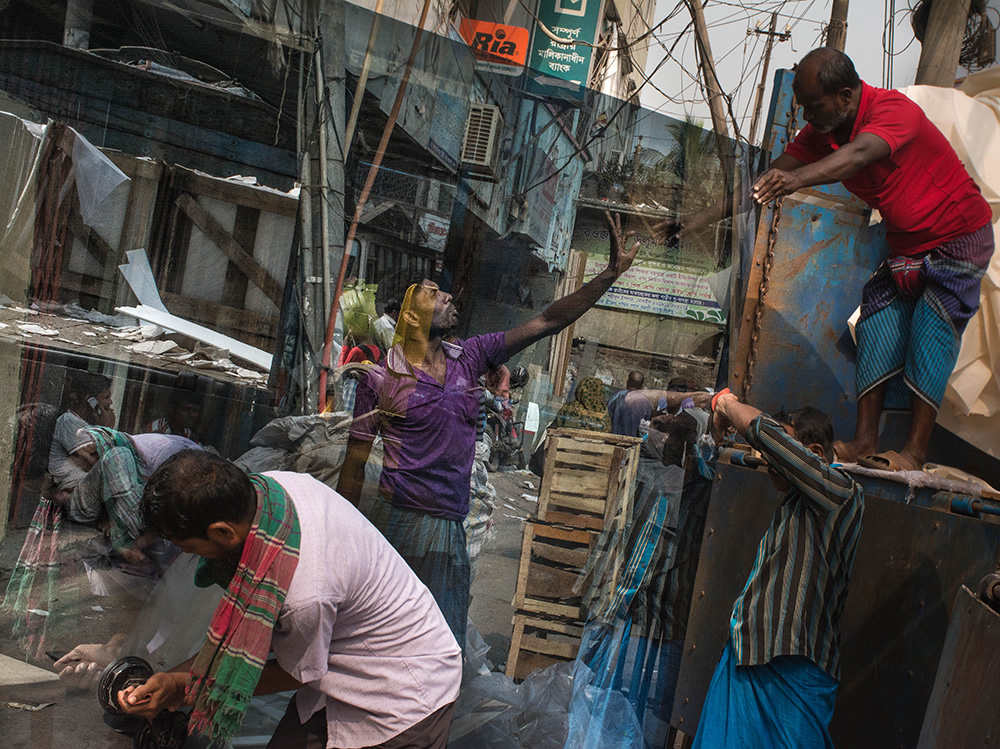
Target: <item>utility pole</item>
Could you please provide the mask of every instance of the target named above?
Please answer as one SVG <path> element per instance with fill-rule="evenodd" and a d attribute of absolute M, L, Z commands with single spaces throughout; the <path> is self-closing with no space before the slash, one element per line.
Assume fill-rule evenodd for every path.
<path fill-rule="evenodd" d="M 721 138 L 729 137 L 726 122 L 726 110 L 724 104 L 722 91 L 716 73 L 702 6 L 700 0 L 685 0 L 693 19 L 698 46 L 699 61 L 706 90 L 714 129 L 717 135 Z"/>
<path fill-rule="evenodd" d="M 345 65 L 345 17 L 342 3 L 313 4 L 306 5 L 299 33 L 312 42 L 301 63 L 299 89 L 299 138 L 298 149 L 301 185 L 299 219 L 299 275 L 302 286 L 298 301 L 301 328 L 305 339 L 303 347 L 297 352 L 298 398 L 302 413 L 315 412 L 320 393 L 316 388 L 317 361 L 323 349 L 327 318 L 332 302 L 332 264 L 350 249 L 345 247 L 344 200 L 346 179 L 344 148 L 346 84 Z"/>
<path fill-rule="evenodd" d="M 924 35 L 915 83 L 951 88 L 954 84 L 963 39 L 969 14 L 971 0 L 935 0 L 931 6 Z"/>
<path fill-rule="evenodd" d="M 749 144 L 754 143 L 756 129 L 759 121 L 769 68 L 769 64 L 775 38 L 782 42 L 790 38 L 790 33 L 776 31 L 778 12 L 773 12 L 771 18 L 769 30 L 765 32 L 758 28 L 747 32 L 767 36 L 762 74 L 757 89 L 753 114 L 748 139 Z"/>
<path fill-rule="evenodd" d="M 849 0 L 833 0 L 830 23 L 827 28 L 825 46 L 836 49 L 843 52 L 845 48 L 847 26 L 848 4 Z"/>

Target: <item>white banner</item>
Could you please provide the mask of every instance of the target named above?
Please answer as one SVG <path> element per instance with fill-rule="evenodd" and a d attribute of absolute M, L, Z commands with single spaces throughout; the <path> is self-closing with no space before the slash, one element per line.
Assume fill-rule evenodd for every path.
<path fill-rule="evenodd" d="M 719 323 L 725 322 L 724 314 L 715 298 L 709 285 L 707 276 L 679 271 L 668 265 L 651 261 L 637 261 L 601 298 L 597 304 L 605 307 Z M 599 256 L 588 257 L 585 269 L 585 280 L 589 280 L 607 267 L 607 258 Z"/>

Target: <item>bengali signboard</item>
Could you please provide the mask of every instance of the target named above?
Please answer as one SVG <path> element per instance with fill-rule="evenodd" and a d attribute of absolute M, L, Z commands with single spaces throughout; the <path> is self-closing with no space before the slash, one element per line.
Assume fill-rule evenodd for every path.
<path fill-rule="evenodd" d="M 718 323 L 725 323 L 725 317 L 709 286 L 706 276 L 685 272 L 669 265 L 647 260 L 638 260 L 601 298 L 597 304 L 604 307 Z M 591 279 L 607 267 L 607 257 L 590 256 L 585 267 L 585 281 Z"/>
<path fill-rule="evenodd" d="M 559 83 L 586 86 L 588 79 L 594 50 L 591 45 L 595 43 L 602 0 L 538 0 L 537 20 L 558 38 L 575 41 L 583 44 L 561 44 L 553 40 L 536 22 L 531 43 L 529 67 L 545 78 L 554 79 Z"/>

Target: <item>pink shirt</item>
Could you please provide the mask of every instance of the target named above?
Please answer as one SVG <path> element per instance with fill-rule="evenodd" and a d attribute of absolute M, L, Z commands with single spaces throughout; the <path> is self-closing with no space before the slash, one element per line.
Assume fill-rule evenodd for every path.
<path fill-rule="evenodd" d="M 385 742 L 456 699 L 462 676 L 461 651 L 431 594 L 376 528 L 352 505 L 333 490 L 308 475 L 286 472 L 268 472 L 287 492 L 297 510 L 301 532 L 300 558 L 276 626 L 271 645 L 280 666 L 305 685 L 297 694 L 299 717 L 303 722 L 320 709 L 326 708 L 329 747 L 367 747 Z"/>

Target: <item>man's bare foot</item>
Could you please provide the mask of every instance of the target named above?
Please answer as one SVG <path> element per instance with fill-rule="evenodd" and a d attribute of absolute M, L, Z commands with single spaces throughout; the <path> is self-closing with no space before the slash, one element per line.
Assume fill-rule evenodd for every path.
<path fill-rule="evenodd" d="M 855 440 L 848 442 L 838 440 L 833 443 L 833 449 L 835 458 L 838 462 L 848 464 L 857 462 L 859 458 L 878 452 L 878 444 L 868 444 Z"/>
<path fill-rule="evenodd" d="M 113 636 L 106 644 L 80 644 L 56 661 L 53 666 L 67 686 L 84 689 L 95 686 L 104 669 L 111 661 L 120 656 L 126 637 L 120 633 Z"/>

